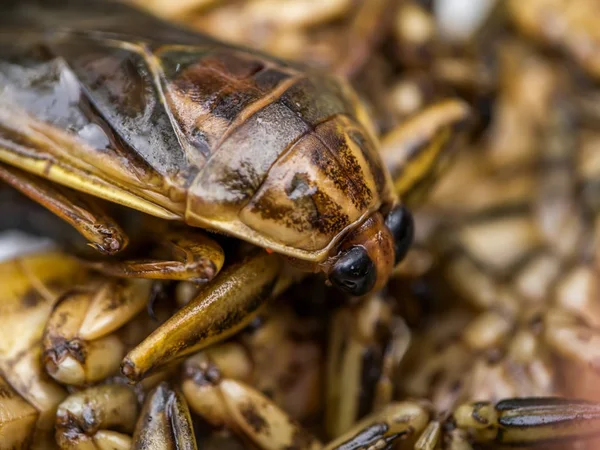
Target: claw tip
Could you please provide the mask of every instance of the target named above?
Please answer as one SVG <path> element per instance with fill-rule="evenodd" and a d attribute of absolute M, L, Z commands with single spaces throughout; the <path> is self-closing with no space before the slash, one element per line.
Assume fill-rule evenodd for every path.
<path fill-rule="evenodd" d="M 134 363 L 126 357 L 121 364 L 121 373 L 133 382 L 140 381 L 141 377 L 136 368 Z"/>

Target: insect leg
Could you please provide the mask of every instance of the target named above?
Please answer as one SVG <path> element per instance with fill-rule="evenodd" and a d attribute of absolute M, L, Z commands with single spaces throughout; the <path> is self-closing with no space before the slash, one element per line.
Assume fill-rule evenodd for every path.
<path fill-rule="evenodd" d="M 374 0 L 362 3 L 357 7 L 357 11 L 353 18 L 350 25 L 350 29 L 344 39 L 343 46 L 347 51 L 341 51 L 343 55 L 340 60 L 335 63 L 333 70 L 338 74 L 350 78 L 357 74 L 367 61 L 369 56 L 373 53 L 373 47 L 378 44 L 382 36 L 382 28 L 381 24 L 385 17 L 389 17 L 391 11 L 395 11 L 395 2 L 387 0 Z"/>
<path fill-rule="evenodd" d="M 410 342 L 410 332 L 402 319 L 393 315 L 390 304 L 381 296 L 373 295 L 363 300 L 360 305 L 344 308 L 336 312 L 333 318 L 329 343 L 327 377 L 326 429 L 329 436 L 338 436 L 346 431 L 361 417 L 380 408 L 392 400 L 394 373 L 405 353 Z"/>
<path fill-rule="evenodd" d="M 140 278 L 166 280 L 182 280 L 203 283 L 211 280 L 218 274 L 224 262 L 224 254 L 221 246 L 200 231 L 185 230 L 167 232 L 166 236 L 159 242 L 161 249 L 161 258 L 119 261 L 85 261 L 86 265 L 108 275 L 125 278 Z"/>
<path fill-rule="evenodd" d="M 396 194 L 400 196 L 409 206 L 415 202 L 419 202 L 449 163 L 458 143 L 463 130 L 470 117 L 470 110 L 467 104 L 459 100 L 452 99 L 440 102 L 430 106 L 396 127 L 382 137 L 381 153 L 384 163 L 392 176 Z"/>
<path fill-rule="evenodd" d="M 67 288 L 78 282 L 81 270 L 74 259 L 55 252 L 49 252 L 30 255 L 0 264 L 0 294 L 2 298 L 0 305 L 0 374 L 20 396 L 39 411 L 39 418 L 36 422 L 32 448 L 39 444 L 49 442 L 54 433 L 54 419 L 57 406 L 66 397 L 67 392 L 46 373 L 42 364 L 40 341 L 42 337 L 45 325 L 56 297 Z"/>
<path fill-rule="evenodd" d="M 587 401 L 548 397 L 519 398 L 503 400 L 495 405 L 488 402 L 482 402 L 460 405 L 453 414 L 453 421 L 458 428 L 468 431 L 472 438 L 477 442 L 495 442 L 503 444 L 520 445 L 525 445 L 565 439 L 576 439 L 600 434 L 600 405 Z"/>
<path fill-rule="evenodd" d="M 262 308 L 266 300 L 276 292 L 281 282 L 280 271 L 281 261 L 277 255 L 260 252 L 241 263 L 232 265 L 222 272 L 194 298 L 130 352 L 126 356 L 122 364 L 122 372 L 132 380 L 139 380 L 155 369 L 179 358 L 197 351 L 234 334 L 250 323 Z"/>
<path fill-rule="evenodd" d="M 126 346 L 114 332 L 143 310 L 150 294 L 151 280 L 134 279 L 132 280 L 115 280 L 95 282 L 73 290 L 61 296 L 61 300 L 56 304 L 48 320 L 42 341 L 43 351 L 43 358 L 47 372 L 54 378 L 64 384 L 81 385 L 97 382 L 118 372 L 120 362 L 126 351 Z"/>
<path fill-rule="evenodd" d="M 114 254 L 124 249 L 128 243 L 128 239 L 125 233 L 99 206 L 92 198 L 86 195 L 47 181 L 10 166 L 0 164 L 0 179 L 41 205 L 71 225 L 90 242 L 91 246 L 105 254 Z"/>
<path fill-rule="evenodd" d="M 193 450 L 197 449 L 196 441 L 189 409 L 186 400 L 178 390 L 174 390 L 164 381 L 152 391 L 146 399 L 144 404 L 134 432 L 132 449 L 140 449 L 159 448 L 158 443 L 165 448 L 174 448 L 184 450 Z"/>
<path fill-rule="evenodd" d="M 442 434 L 442 426 L 439 420 L 431 420 L 425 429 L 419 437 L 414 446 L 414 450 L 434 450 L 439 442 Z"/>
<path fill-rule="evenodd" d="M 71 395 L 60 404 L 56 416 L 56 441 L 61 449 L 92 448 L 114 448 L 118 450 L 123 450 L 131 448 L 131 433 L 133 432 L 138 414 L 138 404 L 136 395 L 132 387 L 114 384 L 91 387 Z"/>
<path fill-rule="evenodd" d="M 321 444 L 269 398 L 244 382 L 232 378 L 227 366 L 216 363 L 211 356 L 203 352 L 186 359 L 182 389 L 191 409 L 215 427 L 227 427 L 237 434 L 243 441 L 249 441 L 262 450 L 273 450 L 285 448 L 292 448 L 300 450 L 316 450 L 321 448 Z"/>
<path fill-rule="evenodd" d="M 368 416 L 346 433 L 325 446 L 322 450 L 358 450 L 391 448 L 392 443 L 398 439 L 407 439 L 418 436 L 426 427 L 429 421 L 429 412 L 424 406 L 416 402 L 403 402 L 391 403 L 378 412 Z"/>
<path fill-rule="evenodd" d="M 0 112 L 0 161 L 7 164 L 48 180 L 105 200 L 138 210 L 153 216 L 170 220 L 182 220 L 183 205 L 170 199 L 156 185 L 161 183 L 151 176 L 140 177 L 135 174 L 147 172 L 146 168 L 135 166 L 127 169 L 115 152 L 99 152 L 66 132 L 32 117 L 10 103 L 3 103 Z"/>

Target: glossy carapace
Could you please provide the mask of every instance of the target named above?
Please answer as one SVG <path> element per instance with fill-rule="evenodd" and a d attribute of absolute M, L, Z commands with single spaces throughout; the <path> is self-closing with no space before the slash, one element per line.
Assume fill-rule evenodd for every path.
<path fill-rule="evenodd" d="M 234 236 L 290 258 L 305 270 L 326 272 L 334 284 L 355 295 L 362 294 L 382 285 L 412 238 L 412 221 L 406 209 L 396 206 L 389 174 L 383 166 L 369 121 L 349 86 L 339 78 L 299 68 L 261 54 L 223 44 L 171 26 L 121 5 L 115 11 L 107 1 L 64 2 L 44 6 L 31 2 L 17 3 L 4 17 L 11 17 L 10 26 L 1 23 L 0 44 L 0 162 L 71 188 L 157 216 Z M 19 24 L 29 27 L 26 34 L 16 31 Z"/>

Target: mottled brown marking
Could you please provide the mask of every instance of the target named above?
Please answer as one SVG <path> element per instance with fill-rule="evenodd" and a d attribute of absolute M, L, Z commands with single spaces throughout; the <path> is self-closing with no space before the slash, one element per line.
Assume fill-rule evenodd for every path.
<path fill-rule="evenodd" d="M 257 434 L 263 434 L 269 437 L 270 431 L 269 423 L 260 415 L 255 406 L 251 403 L 245 403 L 240 406 L 240 412 L 248 424 L 253 430 Z"/>
<path fill-rule="evenodd" d="M 81 339 L 77 338 L 68 340 L 63 337 L 53 335 L 49 337 L 51 348 L 45 351 L 43 355 L 45 364 L 55 368 L 69 355 L 84 365 L 87 355 L 85 344 Z"/>
<path fill-rule="evenodd" d="M 387 180 L 385 174 L 385 169 L 376 149 L 375 149 L 373 144 L 367 139 L 363 133 L 355 129 L 349 129 L 347 133 L 350 139 L 359 149 L 363 150 L 362 153 L 366 161 L 376 186 L 378 194 L 383 197 L 387 194 Z"/>
<path fill-rule="evenodd" d="M 315 134 L 325 147 L 334 157 L 343 171 L 344 179 L 339 179 L 337 183 L 343 182 L 348 188 L 348 194 L 349 198 L 358 210 L 362 211 L 366 209 L 371 202 L 373 195 L 366 183 L 363 171 L 356 157 L 346 141 L 346 135 L 336 128 L 336 122 L 328 122 L 318 127 Z"/>
<path fill-rule="evenodd" d="M 352 123 L 361 135 L 362 129 L 355 121 L 358 114 L 353 95 L 346 92 L 347 86 L 336 78 L 309 71 L 301 72 L 273 58 L 238 49 L 201 40 L 192 45 L 163 45 L 161 38 L 151 42 L 83 35 L 83 40 L 69 33 L 52 43 L 52 53 L 68 62 L 66 66 L 76 75 L 76 87 L 83 87 L 81 96 L 90 112 L 111 125 L 109 130 L 119 142 L 118 157 L 111 156 L 111 164 L 116 161 L 117 170 L 106 164 L 128 188 L 130 180 L 138 188 L 143 189 L 144 174 L 152 168 L 160 185 L 157 203 L 177 216 L 183 203 L 193 212 L 184 214 L 191 224 L 214 228 L 279 252 L 312 262 L 324 260 L 332 240 L 342 231 L 380 203 L 377 194 L 383 187 L 371 183 L 372 176 L 378 185 L 381 178 L 371 160 L 374 153 L 364 148 L 365 140 L 348 134 L 348 123 Z M 298 213 L 310 212 L 307 218 L 292 217 L 284 224 L 304 230 L 305 236 L 293 236 L 286 242 L 270 233 L 276 225 L 262 235 L 260 224 L 248 224 L 240 219 L 240 211 L 266 178 L 273 164 L 304 133 L 321 134 L 316 129 L 331 119 L 342 116 L 346 119 L 331 125 L 337 129 L 322 132 L 336 135 L 323 139 L 338 165 L 329 163 L 322 153 L 314 152 L 311 164 L 324 172 L 319 189 L 309 195 L 303 195 L 303 181 L 299 178 L 291 188 L 290 195 L 302 194 Z M 267 133 L 255 141 L 250 141 L 261 127 L 250 120 L 274 104 L 286 108 L 291 118 L 280 110 L 259 119 Z M 191 187 L 200 177 L 204 167 L 216 176 L 200 180 L 206 182 L 198 192 L 199 201 L 186 200 L 195 196 Z M 249 161 L 262 160 L 253 171 L 237 164 L 247 153 Z M 97 151 L 92 156 L 84 155 L 83 163 L 99 168 Z M 289 128 L 276 142 L 264 144 L 275 130 Z M 219 160 L 227 169 L 208 165 L 218 157 L 219 152 L 232 157 Z M 274 210 L 276 200 L 271 198 L 273 205 L 266 205 L 265 214 L 289 214 Z M 141 167 L 128 157 L 129 153 L 146 163 Z M 58 177 L 57 166 L 63 166 L 62 159 L 51 171 Z M 294 118 L 302 124 L 291 127 Z M 167 196 L 173 203 L 163 200 L 162 195 Z M 98 195 L 109 195 L 107 189 Z"/>
<path fill-rule="evenodd" d="M 242 116 L 251 116 L 255 105 L 260 105 L 261 99 L 268 98 L 270 93 L 291 74 L 273 68 L 265 69 L 265 62 L 243 52 L 228 52 L 218 51 L 207 55 L 199 54 L 197 61 L 187 64 L 184 69 L 175 74 L 171 74 L 170 84 L 178 98 L 174 109 L 191 143 L 197 145 L 203 155 L 208 158 L 210 153 L 214 151 L 227 127 Z M 201 108 L 194 113 L 194 105 L 191 110 L 183 105 L 190 102 Z"/>
<path fill-rule="evenodd" d="M 246 306 L 244 310 L 233 311 L 226 316 L 223 321 L 219 323 L 217 328 L 211 330 L 207 330 L 205 336 L 217 334 L 220 334 L 240 323 L 246 317 L 258 309 L 271 294 L 274 286 L 277 280 L 275 278 L 271 283 L 265 284 L 262 288 L 260 292 L 258 292 Z"/>
<path fill-rule="evenodd" d="M 288 196 L 293 202 L 293 207 L 282 205 L 267 192 L 260 200 L 251 206 L 251 212 L 260 215 L 263 219 L 275 221 L 291 229 L 301 232 L 307 232 L 314 230 L 326 235 L 337 232 L 350 224 L 348 216 L 344 213 L 343 209 L 326 194 L 320 190 L 316 184 L 309 180 L 301 174 L 297 174 L 293 179 L 291 185 L 285 189 L 289 192 Z"/>
<path fill-rule="evenodd" d="M 238 193 L 240 198 L 246 199 L 252 197 L 256 190 L 260 185 L 264 176 L 256 171 L 255 167 L 246 161 L 241 161 L 239 167 L 223 171 L 218 181 L 222 186 L 231 192 Z"/>
<path fill-rule="evenodd" d="M 138 55 L 132 55 L 127 51 L 119 51 L 114 55 L 104 55 L 100 52 L 96 53 L 92 52 L 80 60 L 79 64 L 89 74 L 88 85 L 94 90 L 105 89 L 109 100 L 118 105 L 121 112 L 131 118 L 136 117 L 140 110 L 144 110 L 145 106 L 148 102 L 150 93 L 147 87 L 150 81 L 147 69 L 141 65 Z"/>
<path fill-rule="evenodd" d="M 270 283 L 265 285 L 260 292 L 253 296 L 244 309 L 229 312 L 225 317 L 211 328 L 207 328 L 195 334 L 190 342 L 182 342 L 177 346 L 171 348 L 164 352 L 163 360 L 169 360 L 172 356 L 177 355 L 179 351 L 187 345 L 191 345 L 215 335 L 218 335 L 232 328 L 241 322 L 252 313 L 258 309 L 270 295 L 277 280 L 275 279 Z M 125 359 L 122 364 L 122 371 L 129 379 L 135 379 L 136 370 L 135 365 L 130 360 Z"/>
<path fill-rule="evenodd" d="M 333 151 L 328 152 L 335 158 L 328 158 L 323 154 L 323 150 L 327 149 L 326 145 L 324 142 L 322 146 L 316 146 L 312 149 L 311 156 L 311 163 L 320 169 L 326 178 L 334 184 L 336 188 L 342 192 L 355 206 L 359 210 L 366 208 L 371 198 L 365 199 L 363 196 L 364 192 L 356 187 L 357 184 L 338 162 Z"/>
<path fill-rule="evenodd" d="M 69 314 L 67 311 L 63 311 L 59 313 L 57 322 L 56 323 L 56 328 L 62 328 L 65 324 L 69 318 Z"/>

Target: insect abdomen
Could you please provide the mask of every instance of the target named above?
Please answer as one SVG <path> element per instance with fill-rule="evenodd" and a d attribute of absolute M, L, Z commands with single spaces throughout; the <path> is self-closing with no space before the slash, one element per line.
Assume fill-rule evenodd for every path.
<path fill-rule="evenodd" d="M 231 67 L 238 69 L 243 63 L 231 59 L 231 54 L 221 54 L 221 58 L 203 59 L 186 68 L 171 82 L 173 95 L 179 103 L 175 107 L 188 135 L 202 136 L 204 148 L 210 149 L 210 156 L 189 189 L 187 215 L 188 223 L 220 222 L 223 228 L 230 226 L 226 222 L 241 221 L 255 231 L 280 244 L 309 251 L 320 250 L 330 243 L 332 239 L 370 209 L 378 207 L 382 188 L 386 181 L 374 144 L 355 117 L 355 107 L 336 79 L 281 69 L 286 76 L 272 76 L 278 68 L 276 64 L 267 60 L 264 66 L 245 77 L 234 77 Z M 246 89 L 251 93 L 259 91 L 257 81 L 270 71 L 269 79 L 279 81 L 259 96 L 237 94 L 236 114 L 225 116 L 214 111 L 233 111 L 223 105 L 235 90 Z M 212 91 L 202 84 L 204 79 L 211 79 Z M 237 56 L 243 60 L 250 55 L 237 52 Z M 182 108 L 188 101 L 188 112 Z"/>

